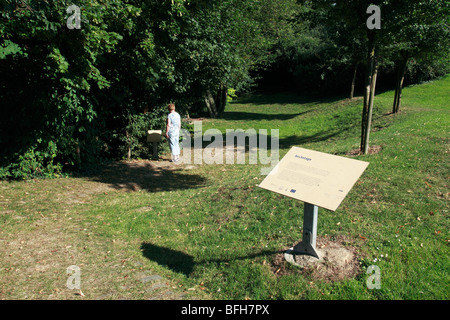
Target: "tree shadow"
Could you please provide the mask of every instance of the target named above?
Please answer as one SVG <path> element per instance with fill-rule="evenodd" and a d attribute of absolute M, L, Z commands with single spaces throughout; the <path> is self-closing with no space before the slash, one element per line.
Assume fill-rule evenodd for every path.
<path fill-rule="evenodd" d="M 293 114 L 270 114 L 266 113 L 244 112 L 224 112 L 220 119 L 227 120 L 237 121 L 240 120 L 249 121 L 272 120 L 290 120 L 294 118 L 308 113 L 313 111 L 313 109 L 302 112 Z"/>
<path fill-rule="evenodd" d="M 166 161 L 161 162 L 157 161 L 119 161 L 105 164 L 96 172 L 86 176 L 92 181 L 103 183 L 116 190 L 132 191 L 145 190 L 151 192 L 169 191 L 196 188 L 201 187 L 206 185 L 207 179 L 199 175 L 190 173 L 184 169 L 183 165 L 175 165 Z"/>
<path fill-rule="evenodd" d="M 244 104 L 263 105 L 278 104 L 282 105 L 293 104 L 304 104 L 315 105 L 323 103 L 330 103 L 338 101 L 347 98 L 342 95 L 331 96 L 327 97 L 310 95 L 309 96 L 305 94 L 300 95 L 290 92 L 266 93 L 261 93 L 252 92 L 252 93 L 241 96 L 229 103 L 232 104 Z"/>
<path fill-rule="evenodd" d="M 259 130 L 234 130 L 230 146 L 236 148 L 237 146 L 244 147 L 244 152 L 250 151 L 250 148 L 259 148 L 263 145 L 267 150 L 271 150 L 273 148 L 272 141 L 273 130 L 267 130 L 267 135 L 259 132 Z M 323 131 L 308 135 L 294 135 L 278 138 L 278 145 L 280 149 L 286 149 L 308 143 L 312 143 L 321 142 L 336 137 L 345 132 L 354 129 L 355 125 L 343 125 L 332 131 Z M 222 147 L 224 148 L 228 146 L 226 134 L 217 132 L 217 134 L 209 134 L 203 135 L 203 139 L 201 145 L 201 149 L 217 147 Z M 193 141 L 189 147 L 194 147 Z M 257 151 L 256 149 L 252 151 Z"/>
<path fill-rule="evenodd" d="M 279 140 L 279 145 L 280 149 L 287 149 L 293 146 L 297 146 L 302 145 L 308 143 L 313 143 L 325 141 L 332 138 L 337 136 L 345 131 L 349 130 L 350 128 L 345 129 L 333 132 L 319 132 L 313 135 L 301 136 L 294 135 L 283 138 Z"/>
<path fill-rule="evenodd" d="M 226 259 L 208 259 L 197 261 L 195 261 L 194 257 L 183 252 L 163 247 L 147 242 L 143 242 L 141 245 L 141 249 L 144 257 L 152 261 L 156 262 L 160 265 L 168 268 L 173 271 L 189 277 L 194 270 L 196 266 L 204 264 L 217 263 L 215 264 L 226 263 L 232 261 L 250 259 L 262 256 L 267 256 L 284 252 L 283 250 L 273 251 L 268 250 L 259 252 L 256 253 L 238 257 Z"/>

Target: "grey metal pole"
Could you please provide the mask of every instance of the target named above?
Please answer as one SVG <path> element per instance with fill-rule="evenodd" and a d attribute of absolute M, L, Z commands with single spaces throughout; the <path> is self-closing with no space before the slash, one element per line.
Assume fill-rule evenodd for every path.
<path fill-rule="evenodd" d="M 158 150 L 157 152 L 158 147 L 158 143 L 156 142 L 151 143 L 153 144 L 153 157 L 154 159 L 158 159 Z"/>
<path fill-rule="evenodd" d="M 293 247 L 293 254 L 304 255 L 309 255 L 315 257 L 319 259 L 319 256 L 316 251 L 317 224 L 318 216 L 318 207 L 308 203 L 304 203 L 304 214 L 303 233 L 303 237 L 302 241 Z"/>

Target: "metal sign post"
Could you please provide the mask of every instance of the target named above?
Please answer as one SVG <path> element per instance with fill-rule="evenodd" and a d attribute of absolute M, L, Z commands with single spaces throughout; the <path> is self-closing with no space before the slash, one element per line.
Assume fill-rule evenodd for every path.
<path fill-rule="evenodd" d="M 295 255 L 308 255 L 319 259 L 316 247 L 318 208 L 320 207 L 334 212 L 370 163 L 366 162 L 297 147 L 293 147 L 288 152 L 261 183 L 259 187 L 304 202 L 303 240 L 286 252 Z"/>
<path fill-rule="evenodd" d="M 304 210 L 303 237 L 301 242 L 294 246 L 292 251 L 290 253 L 294 254 L 303 255 L 309 255 L 315 257 L 319 259 L 319 255 L 316 251 L 317 223 L 318 217 L 318 207 L 314 205 L 308 203 L 304 203 Z"/>

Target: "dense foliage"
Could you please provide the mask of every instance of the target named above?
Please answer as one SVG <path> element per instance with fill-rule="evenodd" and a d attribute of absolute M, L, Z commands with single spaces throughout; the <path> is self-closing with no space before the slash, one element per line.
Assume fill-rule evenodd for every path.
<path fill-rule="evenodd" d="M 180 114 L 219 116 L 223 111 L 230 91 L 239 93 L 258 85 L 262 88 L 289 87 L 296 90 L 329 92 L 331 88 L 341 90 L 350 83 L 355 67 L 365 62 L 367 47 L 364 22 L 367 16 L 363 11 L 355 20 L 346 6 L 358 4 L 363 9 L 368 1 L 327 1 L 263 0 L 226 0 L 220 1 L 198 0 L 75 0 L 70 2 L 63 0 L 0 0 L 0 178 L 23 178 L 59 175 L 63 169 L 73 169 L 95 163 L 101 158 L 146 157 L 150 153 L 144 139 L 146 129 L 164 129 L 165 105 L 174 101 Z M 380 69 L 390 76 L 397 67 L 404 71 L 398 73 L 412 82 L 445 74 L 448 70 L 448 5 L 441 1 L 424 1 L 418 6 L 407 0 L 398 2 L 384 1 L 393 8 L 390 12 L 392 22 L 379 36 Z M 67 9 L 75 4 L 80 10 L 79 26 L 74 25 L 73 12 Z M 412 5 L 414 14 L 408 15 Z"/>

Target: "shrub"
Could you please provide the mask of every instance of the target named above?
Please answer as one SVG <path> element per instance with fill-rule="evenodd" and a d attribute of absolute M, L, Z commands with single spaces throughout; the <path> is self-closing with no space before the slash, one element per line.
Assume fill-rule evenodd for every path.
<path fill-rule="evenodd" d="M 153 151 L 152 147 L 147 141 L 147 130 L 162 130 L 164 133 L 165 127 L 165 116 L 166 109 L 163 107 L 159 107 L 149 113 L 141 114 L 132 114 L 128 115 L 128 122 L 123 131 L 116 134 L 121 144 L 119 147 L 120 153 L 124 158 L 128 156 L 128 151 L 130 151 L 130 158 L 143 158 L 147 159 L 152 157 Z M 164 144 L 160 144 L 158 148 L 159 152 L 164 150 Z"/>
<path fill-rule="evenodd" d="M 62 172 L 62 165 L 54 161 L 57 155 L 57 146 L 52 140 L 47 143 L 42 143 L 42 139 L 38 139 L 37 144 L 30 147 L 23 153 L 19 154 L 16 154 L 16 160 L 7 166 L 0 168 L 0 179 L 12 179 L 23 180 L 35 178 L 40 178 L 44 177 L 49 178 L 59 177 Z"/>

